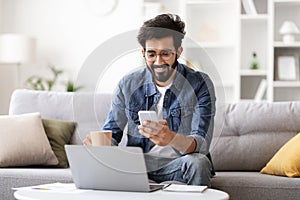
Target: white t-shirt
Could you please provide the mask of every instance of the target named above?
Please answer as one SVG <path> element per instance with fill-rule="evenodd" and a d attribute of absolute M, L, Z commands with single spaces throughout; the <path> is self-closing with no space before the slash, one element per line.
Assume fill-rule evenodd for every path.
<path fill-rule="evenodd" d="M 160 146 L 156 145 L 154 146 L 153 146 L 147 155 L 151 157 L 155 157 L 156 161 L 157 159 L 161 160 L 162 163 L 159 164 L 163 165 L 166 164 L 172 160 L 181 156 L 170 146 Z M 163 119 L 163 105 L 165 93 L 171 86 L 172 82 L 170 85 L 163 87 L 161 87 L 157 86 L 158 91 L 160 92 L 161 96 L 159 100 L 157 105 L 157 109 L 158 119 Z"/>
<path fill-rule="evenodd" d="M 163 107 L 164 97 L 167 90 L 168 89 L 172 86 L 171 85 L 170 83 L 169 85 L 164 87 L 156 86 L 161 95 L 157 105 L 157 106 L 156 110 L 157 108 L 158 119 L 163 119 L 163 113 L 162 115 L 163 109 Z"/>

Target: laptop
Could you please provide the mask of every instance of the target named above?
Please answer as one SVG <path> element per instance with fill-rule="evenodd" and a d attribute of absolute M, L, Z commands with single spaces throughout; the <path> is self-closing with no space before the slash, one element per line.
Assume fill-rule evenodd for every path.
<path fill-rule="evenodd" d="M 70 166 L 74 183 L 77 188 L 84 189 L 112 190 L 117 191 L 150 192 L 161 189 L 165 186 L 162 184 L 149 184 L 145 162 L 143 153 L 141 147 L 129 147 L 107 146 L 94 146 L 72 145 L 65 145 L 65 149 Z"/>

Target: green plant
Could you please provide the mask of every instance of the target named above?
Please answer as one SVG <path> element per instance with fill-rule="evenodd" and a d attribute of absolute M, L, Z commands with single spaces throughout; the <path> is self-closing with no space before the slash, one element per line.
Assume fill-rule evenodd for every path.
<path fill-rule="evenodd" d="M 66 85 L 66 91 L 69 92 L 74 92 L 79 90 L 83 88 L 83 86 L 75 86 L 75 83 L 73 81 L 69 80 L 68 80 L 65 85 Z"/>
<path fill-rule="evenodd" d="M 31 88 L 35 90 L 46 90 L 51 91 L 55 85 L 56 85 L 59 78 L 63 73 L 63 70 L 61 70 L 54 67 L 56 66 L 51 65 L 47 66 L 49 67 L 52 73 L 52 77 L 51 79 L 43 78 L 45 77 L 35 75 L 30 77 L 26 80 L 26 84 Z M 66 91 L 70 92 L 74 92 L 84 87 L 81 86 L 75 86 L 74 82 L 73 82 L 69 80 L 65 85 L 66 87 Z"/>
<path fill-rule="evenodd" d="M 250 67 L 250 69 L 257 70 L 255 69 L 259 69 L 259 62 L 258 61 L 256 52 L 253 52 L 252 55 L 252 61 Z"/>

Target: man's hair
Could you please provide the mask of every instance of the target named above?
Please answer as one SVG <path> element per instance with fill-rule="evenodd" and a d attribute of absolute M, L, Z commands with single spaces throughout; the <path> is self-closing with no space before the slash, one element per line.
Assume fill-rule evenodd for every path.
<path fill-rule="evenodd" d="M 172 14 L 161 14 L 152 19 L 145 21 L 143 25 L 140 29 L 137 37 L 138 41 L 143 48 L 145 49 L 145 44 L 146 40 L 155 39 L 159 39 L 171 36 L 173 37 L 174 45 L 174 46 L 176 50 L 181 46 L 185 33 L 184 28 L 185 28 L 185 24 L 178 15 Z"/>

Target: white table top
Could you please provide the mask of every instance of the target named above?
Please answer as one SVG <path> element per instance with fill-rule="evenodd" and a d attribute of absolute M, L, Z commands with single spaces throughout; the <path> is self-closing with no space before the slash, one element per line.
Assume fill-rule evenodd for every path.
<path fill-rule="evenodd" d="M 196 200 L 228 200 L 230 196 L 226 193 L 218 190 L 212 189 L 208 189 L 201 193 L 176 192 L 157 191 L 148 193 L 142 192 L 128 192 L 112 191 L 90 190 L 85 190 L 81 191 L 79 190 L 75 192 L 59 192 L 36 190 L 19 190 L 14 193 L 14 197 L 19 200 L 38 200 L 36 199 L 48 200 L 95 200 L 107 199 L 112 200 L 155 200 L 153 199 L 162 200 Z"/>

